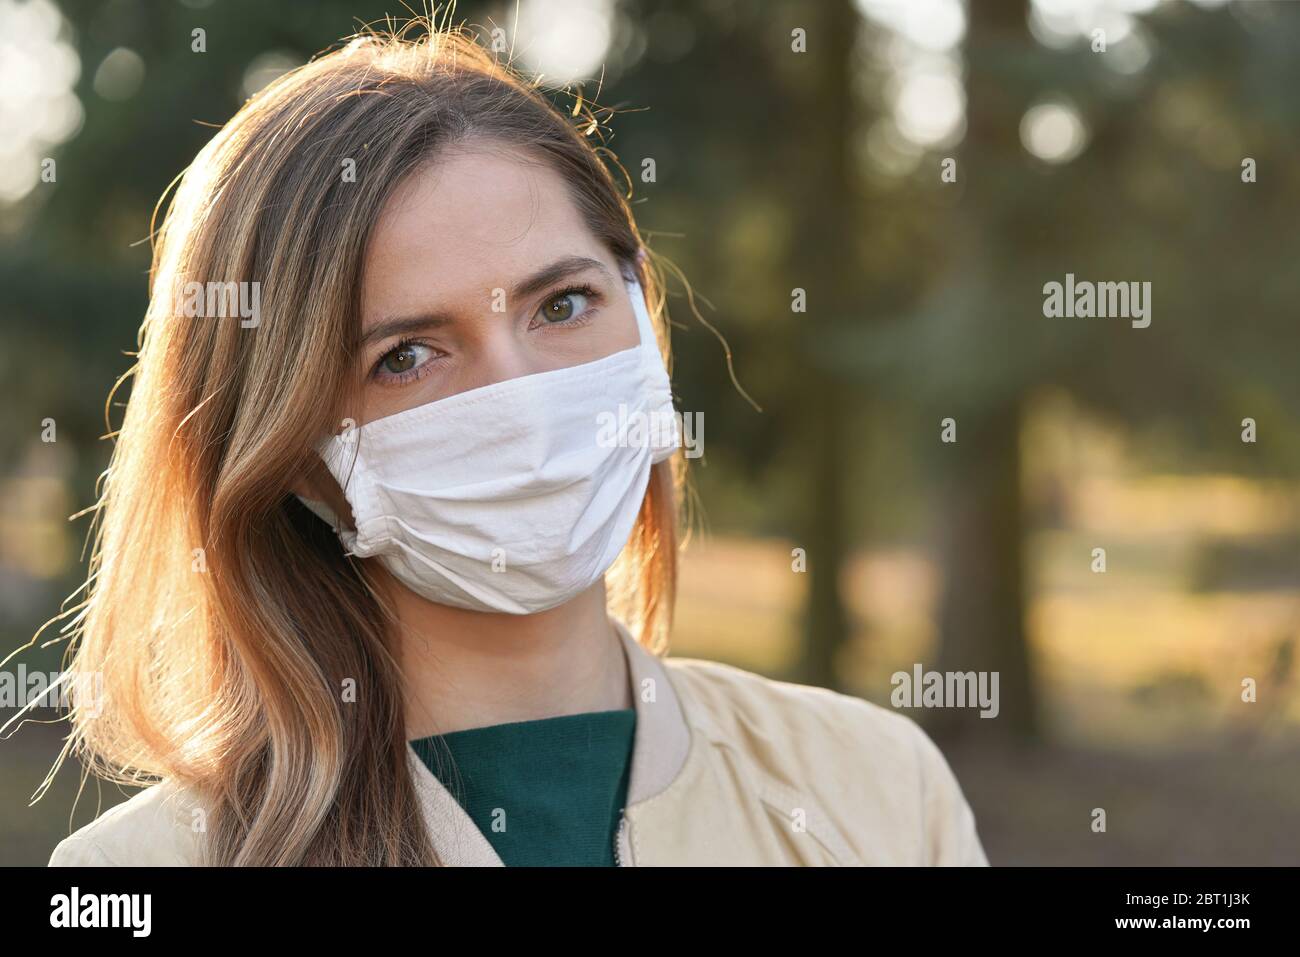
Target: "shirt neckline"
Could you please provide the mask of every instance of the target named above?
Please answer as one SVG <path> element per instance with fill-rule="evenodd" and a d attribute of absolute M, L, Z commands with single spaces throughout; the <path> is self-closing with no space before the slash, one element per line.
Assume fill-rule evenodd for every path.
<path fill-rule="evenodd" d="M 512 731 L 541 730 L 567 723 L 609 722 L 615 720 L 615 716 L 622 717 L 629 715 L 636 716 L 636 709 L 632 707 L 620 709 L 606 709 L 500 723 L 448 732 L 437 733 L 409 740 L 408 744 L 415 745 L 430 743 L 439 739 L 445 740 L 449 739 L 464 740 L 466 736 L 475 736 Z"/>

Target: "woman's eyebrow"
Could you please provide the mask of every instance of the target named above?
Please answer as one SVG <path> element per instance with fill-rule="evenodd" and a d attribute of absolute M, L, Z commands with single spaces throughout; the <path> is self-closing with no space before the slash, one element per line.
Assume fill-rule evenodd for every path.
<path fill-rule="evenodd" d="M 512 299 L 522 299 L 540 291 L 566 277 L 590 269 L 597 270 L 609 279 L 609 270 L 600 262 L 592 258 L 573 255 L 558 260 L 517 284 L 511 292 Z"/>
<path fill-rule="evenodd" d="M 543 290 L 564 278 L 589 269 L 598 270 L 607 280 L 610 276 L 607 267 L 599 261 L 588 257 L 574 255 L 564 257 L 545 267 L 516 285 L 510 293 L 512 300 L 522 299 Z M 361 338 L 360 346 L 394 335 L 419 331 L 444 325 L 451 321 L 449 316 L 439 313 L 430 313 L 404 317 L 400 317 L 382 320 L 366 331 Z"/>
<path fill-rule="evenodd" d="M 436 314 L 420 315 L 403 318 L 395 318 L 382 321 L 373 326 L 363 334 L 360 343 L 363 347 L 373 342 L 395 335 L 420 331 L 449 323 L 448 317 Z"/>

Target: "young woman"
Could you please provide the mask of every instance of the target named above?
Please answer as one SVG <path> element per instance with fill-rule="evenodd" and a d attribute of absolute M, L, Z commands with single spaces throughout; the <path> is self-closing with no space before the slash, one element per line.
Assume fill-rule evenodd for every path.
<path fill-rule="evenodd" d="M 75 709 L 69 747 L 102 776 L 149 787 L 58 844 L 51 865 L 491 865 L 986 864 L 967 802 L 940 752 L 910 719 L 849 696 L 770 680 L 719 663 L 663 657 L 673 607 L 680 456 L 669 385 L 661 287 L 625 200 L 584 130 L 463 36 L 443 31 L 423 41 L 366 37 L 285 76 L 250 101 L 203 150 L 183 178 L 160 231 L 132 391 L 102 494 L 88 595 L 77 616 L 72 673 L 102 675 L 104 699 Z"/>

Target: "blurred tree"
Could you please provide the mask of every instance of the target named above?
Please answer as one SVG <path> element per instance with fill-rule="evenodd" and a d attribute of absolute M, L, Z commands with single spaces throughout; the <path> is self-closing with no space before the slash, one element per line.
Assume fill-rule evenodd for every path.
<path fill-rule="evenodd" d="M 992 671 L 999 673 L 1000 726 L 1026 737 L 1037 731 L 1035 693 L 1024 621 L 1024 576 L 1020 435 L 1022 393 L 998 388 L 974 401 L 961 403 L 950 412 L 957 424 L 957 441 L 947 447 L 937 523 L 940 537 L 939 558 L 944 573 L 937 620 L 940 639 L 936 669 L 942 672 Z M 993 175 L 994 170 L 1013 168 L 1021 154 L 1018 125 L 1033 91 L 1007 82 L 1002 64 L 1009 53 L 1032 46 L 1022 3 L 971 4 L 968 32 L 967 129 L 961 158 L 971 160 L 957 225 L 951 282 L 962 291 L 963 309 L 983 320 L 984 334 L 998 336 L 1004 348 L 1013 348 L 1007 313 L 990 317 L 989 312 L 1004 308 L 1000 291 L 1015 286 L 1015 256 L 1006 251 L 1023 240 L 1016 223 L 1026 214 L 1024 192 L 1015 175 Z M 949 734 L 979 717 L 977 711 L 947 708 L 926 715 L 936 732 Z M 956 361 L 979 361 L 968 353 Z"/>
<path fill-rule="evenodd" d="M 792 286 L 806 288 L 808 313 L 793 316 L 801 344 L 816 340 L 829 326 L 856 311 L 854 299 L 853 236 L 858 224 L 856 178 L 849 172 L 856 121 L 854 113 L 854 49 L 861 21 L 850 0 L 829 0 L 807 16 L 810 52 L 802 57 L 812 74 L 790 132 L 804 150 L 806 169 L 818 169 L 817 175 L 807 178 L 794 220 L 794 255 L 787 271 Z M 816 353 L 804 346 L 793 354 L 811 368 L 791 399 L 803 422 L 801 458 L 806 515 L 797 544 L 806 550 L 808 583 L 804 620 L 803 658 L 796 672 L 801 681 L 824 687 L 841 686 L 835 660 L 849 633 L 848 618 L 839 588 L 849 544 L 845 490 L 849 481 L 847 449 L 854 443 L 847 429 L 857 397 L 832 370 L 816 366 Z"/>

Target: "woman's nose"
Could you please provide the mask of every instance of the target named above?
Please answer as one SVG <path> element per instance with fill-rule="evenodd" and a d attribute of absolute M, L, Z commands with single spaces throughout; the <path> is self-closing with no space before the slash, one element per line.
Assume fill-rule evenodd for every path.
<path fill-rule="evenodd" d="M 512 334 L 507 330 L 500 330 L 492 334 L 484 336 L 478 345 L 473 363 L 472 377 L 474 381 L 473 387 L 480 387 L 547 370 L 543 360 L 524 338 Z"/>

